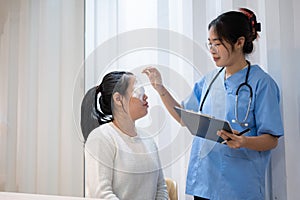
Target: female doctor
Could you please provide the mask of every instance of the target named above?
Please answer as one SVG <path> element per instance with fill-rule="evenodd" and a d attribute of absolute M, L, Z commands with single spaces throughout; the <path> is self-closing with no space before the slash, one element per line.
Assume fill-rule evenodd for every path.
<path fill-rule="evenodd" d="M 235 200 L 248 199 L 263 200 L 265 193 L 265 172 L 270 159 L 270 150 L 277 146 L 279 137 L 283 135 L 283 129 L 280 110 L 280 96 L 278 86 L 272 78 L 257 65 L 253 65 L 246 59 L 246 55 L 253 52 L 253 42 L 258 36 L 257 32 L 260 31 L 260 25 L 256 20 L 255 14 L 249 10 L 244 8 L 237 11 L 232 11 L 221 14 L 208 25 L 208 48 L 215 63 L 218 68 L 203 77 L 196 83 L 189 97 L 180 104 L 174 99 L 163 85 L 160 72 L 155 67 L 148 67 L 142 71 L 148 76 L 152 85 L 157 91 L 170 114 L 180 123 L 180 119 L 173 107 L 178 106 L 188 110 L 198 111 L 229 121 L 233 129 L 233 135 L 222 129 L 216 133 L 225 140 L 226 144 L 217 143 L 198 137 L 194 138 L 191 152 L 186 185 L 186 193 L 194 196 L 194 199 L 227 200 Z M 239 133 L 247 128 L 251 130 L 245 134 L 238 136 Z"/>

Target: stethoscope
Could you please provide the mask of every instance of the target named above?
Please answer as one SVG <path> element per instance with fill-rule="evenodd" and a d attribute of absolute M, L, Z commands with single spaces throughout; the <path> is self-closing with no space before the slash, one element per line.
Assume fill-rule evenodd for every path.
<path fill-rule="evenodd" d="M 251 66 L 249 61 L 246 61 L 248 65 L 248 67 L 244 83 L 240 84 L 236 92 L 235 103 L 235 119 L 232 120 L 233 123 L 237 123 L 241 125 L 246 127 L 249 125 L 246 121 L 249 115 L 252 98 L 253 95 L 252 88 L 248 83 L 248 78 L 250 70 L 250 66 Z M 241 122 L 239 119 L 238 112 L 238 95 L 241 88 L 245 86 L 249 89 L 249 99 L 248 106 L 245 117 L 244 118 Z M 200 112 L 202 112 L 202 109 L 205 101 L 210 90 L 212 85 L 215 81 L 219 75 L 223 70 L 226 67 L 222 67 L 214 77 L 210 83 L 200 106 Z"/>

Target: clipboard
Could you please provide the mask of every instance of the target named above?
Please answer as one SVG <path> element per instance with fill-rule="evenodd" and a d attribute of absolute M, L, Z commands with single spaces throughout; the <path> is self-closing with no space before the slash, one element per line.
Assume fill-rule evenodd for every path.
<path fill-rule="evenodd" d="M 228 132 L 233 133 L 232 129 L 228 121 L 217 119 L 211 116 L 199 113 L 192 111 L 186 110 L 182 108 L 174 106 L 175 111 L 176 111 L 179 115 L 184 124 L 188 129 L 191 133 L 192 135 L 196 136 L 215 141 L 221 143 L 224 141 L 222 138 L 217 135 L 217 131 L 222 130 L 222 129 L 227 131 Z"/>

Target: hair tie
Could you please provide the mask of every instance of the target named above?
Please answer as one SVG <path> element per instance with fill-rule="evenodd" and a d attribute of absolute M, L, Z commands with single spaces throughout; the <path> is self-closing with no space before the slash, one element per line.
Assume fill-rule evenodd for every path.
<path fill-rule="evenodd" d="M 261 23 L 255 23 L 254 27 L 257 32 L 261 32 Z"/>
<path fill-rule="evenodd" d="M 254 28 L 256 32 L 260 32 L 261 30 L 261 23 L 257 23 L 255 14 L 250 10 L 245 8 L 240 8 L 240 10 L 239 8 L 240 12 L 242 12 L 248 19 L 252 28 Z"/>

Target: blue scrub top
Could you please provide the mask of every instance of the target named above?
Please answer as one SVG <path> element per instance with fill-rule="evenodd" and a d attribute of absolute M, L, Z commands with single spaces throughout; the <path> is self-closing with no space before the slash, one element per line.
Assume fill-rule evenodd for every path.
<path fill-rule="evenodd" d="M 256 151 L 244 148 L 236 149 L 231 149 L 226 145 L 218 143 L 198 137 L 194 137 L 191 152 L 186 185 L 186 193 L 192 195 L 215 200 L 239 200 L 243 199 L 264 200 L 265 192 L 265 174 L 268 163 L 270 159 L 270 151 Z M 246 136 L 258 136 L 262 134 L 270 134 L 276 136 L 282 136 L 284 132 L 282 122 L 280 108 L 280 94 L 279 89 L 274 80 L 257 65 L 252 65 L 249 72 L 248 84 L 252 87 L 253 93 L 253 97 L 250 108 L 250 112 L 247 120 L 248 126 L 251 130 Z M 227 78 L 229 79 L 224 80 L 224 69 L 214 83 L 205 101 L 202 112 L 203 113 L 227 120 L 231 123 L 232 128 L 241 131 L 246 128 L 232 122 L 235 117 L 235 96 L 237 88 L 240 84 L 245 82 L 247 67 Z M 207 75 L 195 84 L 192 93 L 187 99 L 181 103 L 184 108 L 198 112 L 200 107 L 200 103 L 213 77 L 219 69 L 217 69 Z M 240 90 L 239 95 L 238 111 L 240 122 L 245 116 L 249 99 L 249 90 L 245 87 Z"/>

